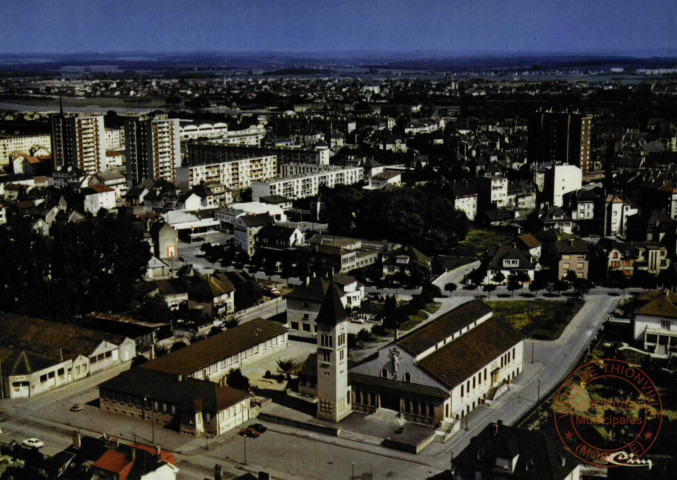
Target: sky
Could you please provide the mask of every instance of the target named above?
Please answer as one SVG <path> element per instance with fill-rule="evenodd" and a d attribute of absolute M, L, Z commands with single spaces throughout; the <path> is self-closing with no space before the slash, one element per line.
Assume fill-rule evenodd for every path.
<path fill-rule="evenodd" d="M 652 52 L 667 49 L 677 50 L 677 0 L 310 0 L 4 0 L 0 24 L 3 33 L 0 39 L 0 53 L 24 53 L 123 52 L 128 51 L 173 52 L 213 51 L 234 52 L 336 52 L 357 50 L 379 52 L 441 51 L 447 54 L 470 52 L 505 53 L 528 52 L 565 53 L 594 53 L 635 51 Z"/>

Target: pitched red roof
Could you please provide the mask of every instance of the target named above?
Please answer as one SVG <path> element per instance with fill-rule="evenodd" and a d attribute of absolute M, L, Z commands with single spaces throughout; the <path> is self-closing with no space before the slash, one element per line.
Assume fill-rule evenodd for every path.
<path fill-rule="evenodd" d="M 123 453 L 115 450 L 108 450 L 94 463 L 93 467 L 104 471 L 114 473 L 119 475 L 120 480 L 125 480 L 127 477 L 133 466 L 134 462 Z"/>

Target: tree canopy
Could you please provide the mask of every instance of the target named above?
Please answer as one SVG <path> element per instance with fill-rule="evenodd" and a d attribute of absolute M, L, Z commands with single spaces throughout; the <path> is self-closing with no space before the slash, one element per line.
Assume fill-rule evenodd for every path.
<path fill-rule="evenodd" d="M 408 187 L 391 190 L 363 190 L 350 186 L 338 186 L 332 189 L 323 189 L 320 196 L 326 203 L 326 218 L 331 233 L 342 235 L 351 235 L 374 239 L 384 239 L 403 244 L 409 244 L 425 252 L 439 252 L 453 246 L 466 235 L 468 226 L 465 214 L 454 209 L 453 202 L 432 189 L 421 187 Z"/>
<path fill-rule="evenodd" d="M 68 319 L 75 315 L 96 311 L 122 312 L 129 308 L 134 296 L 134 285 L 144 275 L 150 255 L 148 245 L 143 239 L 143 232 L 135 226 L 130 218 L 123 216 L 102 215 L 74 223 L 69 223 L 60 217 L 52 226 L 48 238 L 33 231 L 28 220 L 18 219 L 6 228 L 0 229 L 0 286 L 0 309 L 25 314 L 60 320 Z"/>

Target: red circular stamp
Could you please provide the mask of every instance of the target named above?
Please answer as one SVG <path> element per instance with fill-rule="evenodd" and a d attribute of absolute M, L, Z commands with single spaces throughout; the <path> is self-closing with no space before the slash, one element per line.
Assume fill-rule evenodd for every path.
<path fill-rule="evenodd" d="M 649 376 L 639 368 L 624 361 L 613 359 L 602 359 L 582 365 L 570 374 L 557 392 L 553 407 L 556 430 L 560 439 L 568 450 L 581 461 L 594 466 L 607 467 L 626 466 L 651 467 L 651 460 L 641 459 L 657 439 L 662 423 L 662 404 L 658 390 Z"/>

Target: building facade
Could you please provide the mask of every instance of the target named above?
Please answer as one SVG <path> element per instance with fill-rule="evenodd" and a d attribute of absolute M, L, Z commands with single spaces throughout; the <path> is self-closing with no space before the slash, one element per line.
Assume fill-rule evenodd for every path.
<path fill-rule="evenodd" d="M 242 159 L 186 166 L 177 169 L 177 185 L 184 190 L 205 183 L 215 182 L 232 189 L 243 189 L 251 186 L 252 182 L 273 180 L 277 175 L 277 156 L 263 156 Z"/>
<path fill-rule="evenodd" d="M 145 179 L 157 180 L 163 179 L 171 183 L 176 183 L 176 170 L 181 164 L 180 138 L 179 131 L 179 120 L 166 118 L 166 116 L 143 116 L 129 118 L 125 125 L 125 140 L 127 160 L 127 182 L 130 187 L 139 183 Z"/>
<path fill-rule="evenodd" d="M 60 113 L 51 116 L 51 141 L 52 155 L 55 169 L 65 169 L 69 167 L 74 167 L 89 175 L 94 175 L 101 171 L 105 161 L 106 145 L 103 115 L 77 115 Z"/>
<path fill-rule="evenodd" d="M 537 163 L 551 162 L 557 164 L 567 164 L 579 167 L 583 174 L 588 174 L 592 169 L 590 153 L 592 121 L 592 117 L 574 113 L 547 111 L 541 110 L 533 114 L 529 119 L 528 132 L 528 162 Z"/>

